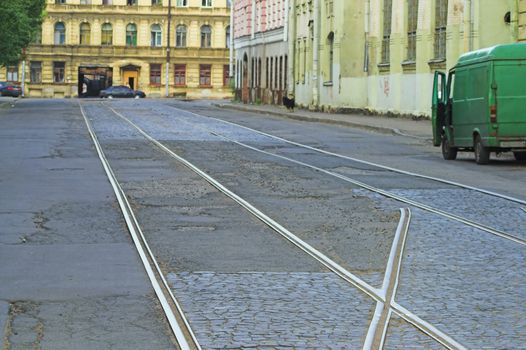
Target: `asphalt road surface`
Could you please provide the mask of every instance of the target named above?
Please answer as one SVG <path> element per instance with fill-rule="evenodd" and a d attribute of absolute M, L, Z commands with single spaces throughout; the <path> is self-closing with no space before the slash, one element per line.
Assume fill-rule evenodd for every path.
<path fill-rule="evenodd" d="M 271 116 L 219 109 L 210 102 L 189 102 L 170 100 L 22 100 L 12 107 L 0 109 L 0 325 L 4 349 L 159 349 L 184 348 L 155 283 L 166 284 L 164 295 L 172 293 L 181 308 L 171 307 L 191 348 L 214 349 L 526 349 L 526 189 L 523 183 L 526 165 L 502 154 L 487 166 L 477 166 L 467 152 L 451 163 L 443 160 L 438 150 L 421 140 L 332 125 L 293 121 Z M 161 273 L 153 279 L 148 271 L 157 264 Z M 145 237 L 138 246 L 133 232 L 137 229 Z"/>

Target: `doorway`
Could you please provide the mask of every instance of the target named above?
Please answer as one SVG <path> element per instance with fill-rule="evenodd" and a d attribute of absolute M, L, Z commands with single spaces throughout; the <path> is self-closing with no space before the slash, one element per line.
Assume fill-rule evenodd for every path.
<path fill-rule="evenodd" d="M 130 87 L 130 88 L 134 90 L 138 89 L 137 83 L 138 79 L 138 71 L 134 70 L 127 70 L 123 71 L 123 76 L 122 80 L 125 86 L 126 85 Z"/>

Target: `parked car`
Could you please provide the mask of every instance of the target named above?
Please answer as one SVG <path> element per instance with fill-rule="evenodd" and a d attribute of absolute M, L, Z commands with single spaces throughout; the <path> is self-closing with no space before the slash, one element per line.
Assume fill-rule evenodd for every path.
<path fill-rule="evenodd" d="M 526 160 L 526 88 L 524 83 L 526 79 L 526 44 L 505 44 L 465 54 L 450 71 L 447 80 L 445 73 L 436 72 L 433 89 L 432 102 L 433 140 L 435 146 L 442 146 L 443 159 L 450 160 L 455 159 L 458 151 L 474 151 L 476 164 L 488 164 L 491 152 L 501 152 L 512 151 L 517 160 Z"/>
<path fill-rule="evenodd" d="M 139 90 L 134 90 L 126 86 L 112 86 L 108 88 L 100 91 L 99 97 L 104 98 L 144 98 L 146 97 L 145 93 Z"/>
<path fill-rule="evenodd" d="M 7 83 L 6 85 L 1 88 L 0 92 L 2 96 L 4 96 L 19 97 L 21 94 L 21 90 L 20 86 L 11 83 Z"/>
<path fill-rule="evenodd" d="M 9 82 L 7 82 L 3 81 L 5 82 L 0 82 L 0 93 L 6 86 L 7 88 L 8 83 Z"/>

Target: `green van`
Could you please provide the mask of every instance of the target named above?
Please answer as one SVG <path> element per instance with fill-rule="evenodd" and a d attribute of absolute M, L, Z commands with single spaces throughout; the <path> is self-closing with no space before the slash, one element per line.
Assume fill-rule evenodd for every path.
<path fill-rule="evenodd" d="M 450 70 L 447 79 L 445 73 L 435 71 L 432 99 L 433 146 L 442 146 L 443 159 L 450 160 L 456 159 L 457 151 L 473 151 L 477 164 L 488 164 L 491 152 L 500 152 L 513 151 L 516 160 L 526 160 L 526 44 L 506 44 L 471 52 L 461 56 L 455 67 Z"/>

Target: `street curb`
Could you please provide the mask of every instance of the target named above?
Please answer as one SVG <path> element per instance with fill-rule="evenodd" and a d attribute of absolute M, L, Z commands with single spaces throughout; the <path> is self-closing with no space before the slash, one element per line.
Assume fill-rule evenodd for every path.
<path fill-rule="evenodd" d="M 408 134 L 396 128 L 391 128 L 367 125 L 354 122 L 314 117 L 284 112 L 277 112 L 248 107 L 226 104 L 216 103 L 212 105 L 220 108 L 264 114 L 286 118 L 299 121 L 326 123 L 324 124 L 337 125 L 358 128 L 381 133 L 407 137 L 422 140 L 429 141 L 431 138 Z"/>

